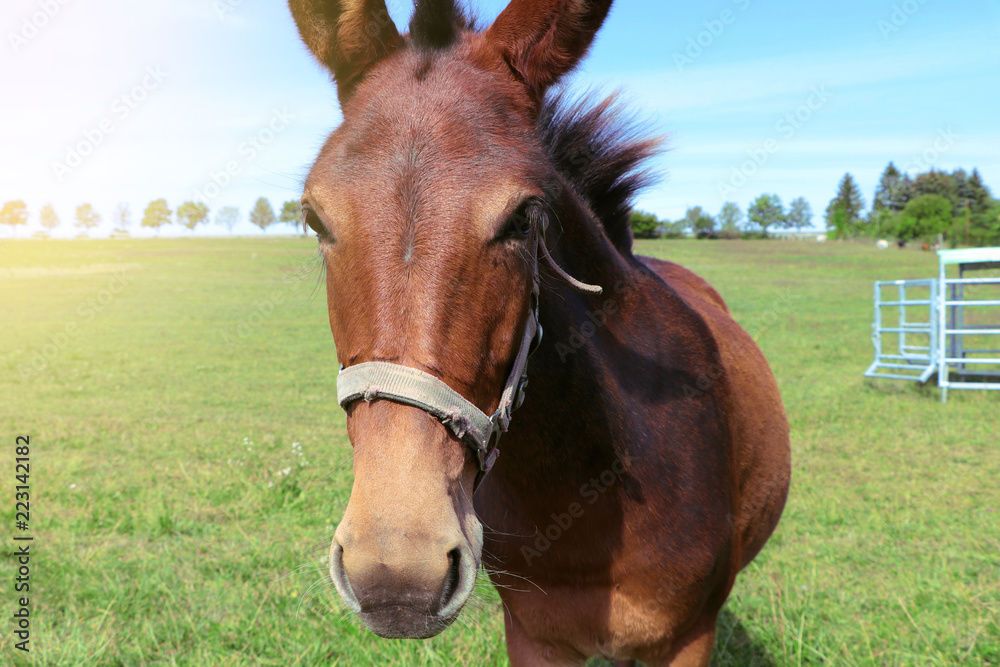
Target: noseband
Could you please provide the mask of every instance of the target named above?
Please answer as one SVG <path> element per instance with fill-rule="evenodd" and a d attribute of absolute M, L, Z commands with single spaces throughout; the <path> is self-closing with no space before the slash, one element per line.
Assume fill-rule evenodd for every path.
<path fill-rule="evenodd" d="M 543 331 L 538 318 L 540 283 L 538 258 L 540 254 L 557 275 L 577 291 L 595 295 L 603 293 L 601 287 L 583 283 L 571 277 L 555 263 L 544 242 L 545 227 L 534 226 L 532 233 L 532 282 L 527 320 L 520 344 L 502 392 L 497 410 L 490 416 L 438 378 L 419 369 L 388 362 L 368 362 L 341 369 L 337 380 L 338 402 L 345 409 L 358 400 L 372 401 L 382 399 L 419 408 L 439 420 L 472 450 L 477 459 L 479 470 L 475 483 L 474 492 L 499 456 L 498 443 L 501 435 L 508 430 L 513 414 L 523 403 L 528 382 L 527 373 L 528 359 L 541 343 Z"/>

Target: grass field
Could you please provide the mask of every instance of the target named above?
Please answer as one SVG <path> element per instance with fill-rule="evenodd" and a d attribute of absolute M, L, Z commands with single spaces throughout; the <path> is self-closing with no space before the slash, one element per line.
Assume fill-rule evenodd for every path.
<path fill-rule="evenodd" d="M 0 664 L 26 662 L 12 644 L 14 436 L 31 435 L 33 665 L 506 665 L 498 597 L 485 583 L 460 623 L 428 643 L 378 640 L 340 612 L 322 560 L 351 490 L 350 450 L 334 391 L 337 367 L 311 239 L 275 239 L 0 242 L 0 483 L 3 527 L 0 598 L 7 621 L 0 632 Z M 761 556 L 740 577 L 721 623 L 715 665 L 1000 665 L 1000 392 L 956 392 L 944 407 L 934 389 L 862 379 L 870 359 L 871 283 L 877 279 L 934 277 L 936 259 L 927 253 L 801 242 L 639 242 L 639 251 L 680 262 L 711 280 L 764 350 L 780 382 L 792 426 L 794 475 L 790 500 L 778 531 Z"/>

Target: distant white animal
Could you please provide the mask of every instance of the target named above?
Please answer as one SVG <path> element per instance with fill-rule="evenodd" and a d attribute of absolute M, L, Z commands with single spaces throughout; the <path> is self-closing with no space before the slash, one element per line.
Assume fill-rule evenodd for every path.
<path fill-rule="evenodd" d="M 888 249 L 890 245 L 888 241 L 886 240 L 879 240 L 876 245 L 878 250 L 886 250 Z"/>
<path fill-rule="evenodd" d="M 827 235 L 823 234 L 825 235 L 821 235 L 817 236 L 817 239 L 816 239 L 818 243 L 825 243 L 828 239 Z"/>

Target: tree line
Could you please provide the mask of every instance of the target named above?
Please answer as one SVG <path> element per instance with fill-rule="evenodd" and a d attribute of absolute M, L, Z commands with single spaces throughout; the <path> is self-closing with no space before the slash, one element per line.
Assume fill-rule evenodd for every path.
<path fill-rule="evenodd" d="M 976 168 L 969 174 L 961 168 L 949 173 L 932 169 L 913 178 L 897 169 L 891 161 L 880 177 L 871 207 L 867 212 L 864 200 L 852 175 L 848 172 L 840 182 L 837 194 L 826 209 L 826 222 L 832 238 L 844 239 L 859 238 L 891 238 L 902 242 L 917 241 L 933 241 L 939 236 L 946 238 L 951 245 L 985 246 L 1000 245 L 1000 201 L 994 198 Z"/>
<path fill-rule="evenodd" d="M 173 212 L 166 199 L 158 199 L 149 203 L 142 216 L 140 227 L 153 229 L 158 233 L 164 227 L 176 224 L 191 230 L 212 220 L 209 207 L 201 202 L 188 201 L 183 203 Z M 302 225 L 301 203 L 295 200 L 285 202 L 277 215 L 268 198 L 260 197 L 249 212 L 249 221 L 263 231 L 272 225 L 280 223 Z M 7 201 L 0 210 L 0 223 L 12 227 L 28 224 L 30 211 L 22 200 Z M 101 223 L 102 217 L 91 204 L 86 203 L 76 206 L 74 224 L 84 234 Z M 133 223 L 132 214 L 128 204 L 122 203 L 116 207 L 111 218 L 115 225 L 115 234 L 127 234 Z M 227 228 L 230 232 L 241 219 L 241 210 L 236 206 L 223 206 L 215 212 L 214 223 Z M 41 210 L 39 216 L 42 227 L 50 231 L 60 226 L 62 222 L 51 205 L 47 204 Z"/>
<path fill-rule="evenodd" d="M 632 212 L 631 223 L 633 234 L 636 238 L 680 238 L 688 235 L 710 239 L 768 238 L 768 230 L 781 229 L 785 230 L 794 229 L 800 230 L 811 225 L 813 217 L 811 206 L 804 197 L 794 198 L 787 209 L 777 194 L 762 194 L 752 202 L 746 213 L 734 202 L 726 202 L 716 216 L 711 215 L 700 206 L 689 208 L 683 218 L 674 222 L 658 219 L 655 214 L 637 210 Z"/>

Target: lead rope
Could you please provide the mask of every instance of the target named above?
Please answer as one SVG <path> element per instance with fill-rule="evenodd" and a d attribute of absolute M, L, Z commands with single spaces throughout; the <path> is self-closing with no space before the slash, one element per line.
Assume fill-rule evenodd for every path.
<path fill-rule="evenodd" d="M 549 266 L 561 279 L 578 292 L 594 295 L 599 295 L 603 293 L 603 288 L 600 286 L 587 284 L 572 277 L 555 262 L 548 250 L 547 246 L 544 241 L 540 243 L 543 258 L 545 259 Z"/>
<path fill-rule="evenodd" d="M 499 441 L 502 434 L 506 433 L 512 420 L 513 414 L 523 403 L 528 382 L 527 371 L 528 360 L 540 344 L 543 333 L 538 314 L 538 308 L 540 291 L 539 252 L 552 270 L 567 284 L 576 291 L 592 295 L 599 295 L 603 293 L 603 287 L 596 285 L 591 285 L 575 279 L 559 266 L 549 252 L 545 240 L 545 224 L 534 230 L 532 260 L 532 284 L 528 317 L 530 326 L 534 322 L 534 331 L 529 340 L 527 336 L 523 339 L 504 389 L 499 406 L 491 421 L 495 425 L 485 450 L 477 450 L 480 468 L 474 483 L 473 494 L 478 489 L 482 481 L 492 468 L 499 455 Z"/>

